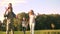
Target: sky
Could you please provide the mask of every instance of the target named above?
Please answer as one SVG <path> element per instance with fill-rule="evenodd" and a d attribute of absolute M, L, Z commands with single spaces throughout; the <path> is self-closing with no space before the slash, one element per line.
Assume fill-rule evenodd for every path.
<path fill-rule="evenodd" d="M 44 14 L 60 14 L 60 0 L 0 0 L 0 20 L 3 21 L 4 17 L 5 8 L 8 6 L 8 3 L 12 3 L 13 7 L 13 12 L 16 14 L 23 12 L 29 13 L 28 12 L 32 9 L 36 15 L 37 13 Z"/>

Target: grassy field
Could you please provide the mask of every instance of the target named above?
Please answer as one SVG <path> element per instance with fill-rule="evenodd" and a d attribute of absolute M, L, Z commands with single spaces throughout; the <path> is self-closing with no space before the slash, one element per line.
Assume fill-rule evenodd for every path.
<path fill-rule="evenodd" d="M 35 34 L 60 34 L 60 30 L 35 30 Z M 23 32 L 21 31 L 14 31 L 14 34 L 23 34 Z M 0 34 L 7 34 L 3 31 L 0 31 Z M 26 31 L 26 34 L 30 34 L 30 32 L 28 31 Z"/>

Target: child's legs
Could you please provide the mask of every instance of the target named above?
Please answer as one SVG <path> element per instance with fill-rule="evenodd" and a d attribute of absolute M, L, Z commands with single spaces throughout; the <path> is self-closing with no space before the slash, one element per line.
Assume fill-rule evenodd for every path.
<path fill-rule="evenodd" d="M 26 29 L 26 27 L 22 27 L 22 30 L 25 31 Z"/>
<path fill-rule="evenodd" d="M 24 33 L 25 34 L 26 28 L 27 27 L 22 27 L 22 29 Z"/>

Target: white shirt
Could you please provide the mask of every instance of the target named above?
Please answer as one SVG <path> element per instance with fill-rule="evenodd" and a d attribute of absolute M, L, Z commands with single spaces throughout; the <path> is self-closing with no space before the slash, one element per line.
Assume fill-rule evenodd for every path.
<path fill-rule="evenodd" d="M 30 18 L 29 22 L 31 23 L 35 23 L 35 15 L 30 15 L 29 18 Z"/>
<path fill-rule="evenodd" d="M 22 27 L 26 27 L 25 23 L 27 22 L 23 21 L 22 22 Z"/>

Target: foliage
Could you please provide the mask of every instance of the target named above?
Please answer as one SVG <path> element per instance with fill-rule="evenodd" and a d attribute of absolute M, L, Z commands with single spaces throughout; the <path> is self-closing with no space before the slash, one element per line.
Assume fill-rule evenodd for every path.
<path fill-rule="evenodd" d="M 36 21 L 35 30 L 46 29 L 60 29 L 60 26 L 59 28 L 60 24 L 60 15 L 58 14 L 53 14 L 47 15 L 43 14 L 39 14 L 38 16 L 37 14 Z M 26 22 L 29 23 L 29 18 L 28 13 L 23 12 L 18 14 L 17 13 L 18 18 L 14 18 L 14 25 L 13 23 L 14 27 L 14 30 L 22 30 L 22 25 L 21 27 L 22 19 L 24 16 L 26 18 Z M 3 22 L 6 26 L 6 18 Z M 29 30 L 29 26 L 27 26 L 28 31 Z M 54 28 L 53 28 L 51 24 L 53 24 Z"/>

